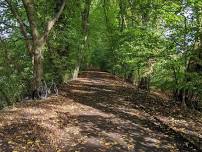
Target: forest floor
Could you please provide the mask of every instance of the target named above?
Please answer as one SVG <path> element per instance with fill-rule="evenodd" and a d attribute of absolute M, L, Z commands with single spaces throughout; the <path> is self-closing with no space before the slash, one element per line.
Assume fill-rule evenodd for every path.
<path fill-rule="evenodd" d="M 67 84 L 62 86 L 58 97 L 52 96 L 45 100 L 37 101 L 27 101 L 19 104 L 14 107 L 5 109 L 0 112 L 0 152 L 170 152 L 189 152 L 202 150 L 202 118 L 200 113 L 181 110 L 174 102 L 168 101 L 155 93 L 149 93 L 137 90 L 136 88 L 107 73 L 101 72 L 84 72 L 79 79 L 72 81 Z"/>

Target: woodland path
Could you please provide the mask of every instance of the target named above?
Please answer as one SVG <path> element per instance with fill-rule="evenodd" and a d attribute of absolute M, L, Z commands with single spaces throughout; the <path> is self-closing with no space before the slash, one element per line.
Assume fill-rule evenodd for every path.
<path fill-rule="evenodd" d="M 163 101 L 160 97 L 153 95 L 149 96 L 147 93 L 139 91 L 111 75 L 103 72 L 84 72 L 80 78 L 61 87 L 60 94 L 58 97 L 51 97 L 45 100 L 20 104 L 15 107 L 4 110 L 0 112 L 0 152 L 87 152 L 173 152 L 185 152 L 200 151 L 179 134 L 162 123 L 151 114 L 151 109 L 158 113 L 162 107 L 158 107 Z M 163 111 L 165 112 L 164 116 L 166 116 L 166 111 L 168 107 L 164 107 Z"/>

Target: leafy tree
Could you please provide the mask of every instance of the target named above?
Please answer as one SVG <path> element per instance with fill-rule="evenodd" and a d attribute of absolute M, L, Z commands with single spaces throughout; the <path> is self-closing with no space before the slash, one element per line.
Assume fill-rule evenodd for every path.
<path fill-rule="evenodd" d="M 176 101 L 186 107 L 193 108 L 201 101 L 202 87 L 201 77 L 202 65 L 201 61 L 202 55 L 202 4 L 200 0 L 190 0 L 166 1 L 162 0 L 156 1 L 114 0 L 67 0 L 50 1 L 18 0 L 4 0 L 0 2 L 0 27 L 1 39 L 0 76 L 0 93 L 3 97 L 5 101 L 2 105 L 11 104 L 21 96 L 28 94 L 39 86 L 43 77 L 48 81 L 54 79 L 59 84 L 67 82 L 71 79 L 77 78 L 80 70 L 93 69 L 99 69 L 103 71 L 107 71 L 119 76 L 140 88 L 148 90 L 153 89 L 160 89 L 171 95 Z M 33 88 L 30 89 L 31 79 L 34 79 L 33 84 Z"/>

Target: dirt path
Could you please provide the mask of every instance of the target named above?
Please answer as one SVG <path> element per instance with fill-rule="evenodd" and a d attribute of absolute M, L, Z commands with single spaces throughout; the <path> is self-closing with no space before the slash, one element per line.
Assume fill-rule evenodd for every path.
<path fill-rule="evenodd" d="M 26 105 L 20 105 L 10 109 L 0 112 L 0 152 L 81 152 L 165 152 L 178 152 L 176 151 L 185 152 L 199 151 L 189 142 L 165 126 L 144 110 L 144 105 L 137 101 L 132 97 L 137 90 L 115 78 L 110 74 L 99 72 L 88 72 L 82 75 L 84 77 L 70 83 L 62 87 L 59 97 L 52 97 L 46 100 L 42 101 L 26 103 Z M 135 95 L 140 95 L 142 100 L 141 93 Z"/>

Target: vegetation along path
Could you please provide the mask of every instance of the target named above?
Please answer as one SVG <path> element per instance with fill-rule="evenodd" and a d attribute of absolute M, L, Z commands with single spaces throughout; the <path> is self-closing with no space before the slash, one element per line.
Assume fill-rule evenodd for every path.
<path fill-rule="evenodd" d="M 6 109 L 0 112 L 0 151 L 3 152 L 75 152 L 81 151 L 86 152 L 142 152 L 165 152 L 170 151 L 174 152 L 181 151 L 183 152 L 200 151 L 200 144 L 194 144 L 183 135 L 183 131 L 194 126 L 192 131 L 193 135 L 197 134 L 198 139 L 201 140 L 201 128 L 199 127 L 202 123 L 198 120 L 193 122 L 189 121 L 189 114 L 185 119 L 183 115 L 178 114 L 179 112 L 177 108 L 174 110 L 168 103 L 164 104 L 165 100 L 153 93 L 149 94 L 145 92 L 139 91 L 110 74 L 102 72 L 84 72 L 79 79 L 72 81 L 68 84 L 61 87 L 58 97 L 51 97 L 45 100 L 35 102 L 31 101 L 24 104 L 20 104 L 15 107 Z M 173 117 L 167 117 L 168 112 Z M 179 127 L 183 128 L 180 134 Z M 182 126 L 175 126 L 175 124 L 180 125 Z M 176 121 L 179 123 L 174 123 Z"/>

